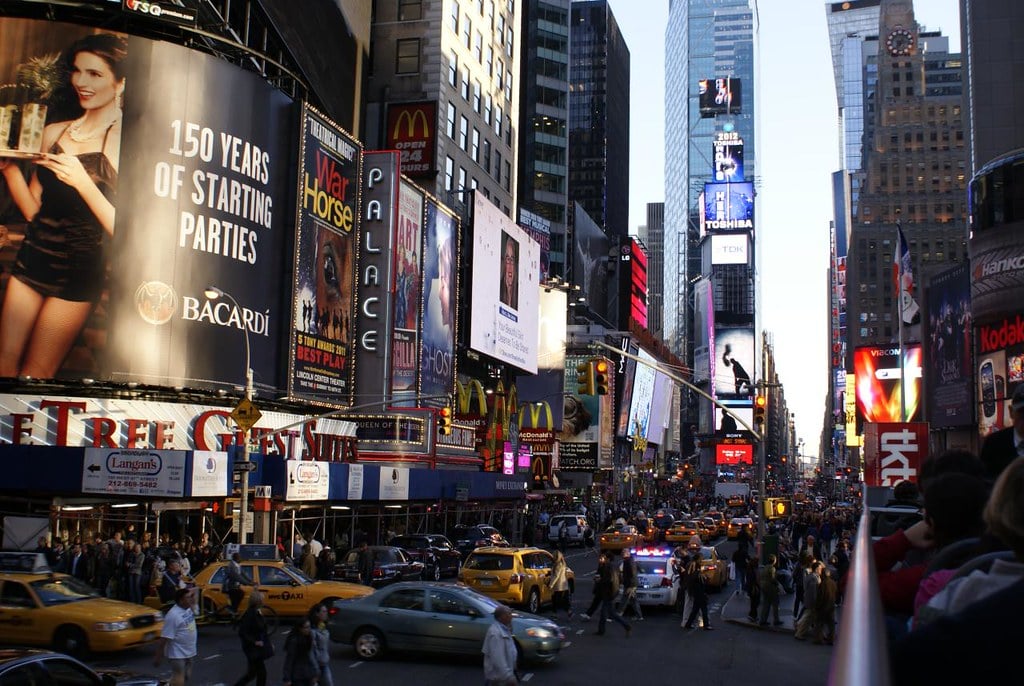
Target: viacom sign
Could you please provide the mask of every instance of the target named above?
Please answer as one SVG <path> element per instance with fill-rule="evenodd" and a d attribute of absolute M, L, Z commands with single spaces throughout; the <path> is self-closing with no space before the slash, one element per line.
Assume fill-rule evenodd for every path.
<path fill-rule="evenodd" d="M 434 157 L 436 144 L 437 102 L 420 102 L 389 105 L 387 123 L 387 148 L 401 151 L 401 172 L 413 177 L 431 175 L 435 170 Z"/>
<path fill-rule="evenodd" d="M 196 21 L 196 14 L 194 10 L 176 5 L 170 2 L 153 2 L 137 0 L 122 0 L 122 11 L 134 14 L 141 14 L 148 17 L 184 25 L 194 25 Z"/>

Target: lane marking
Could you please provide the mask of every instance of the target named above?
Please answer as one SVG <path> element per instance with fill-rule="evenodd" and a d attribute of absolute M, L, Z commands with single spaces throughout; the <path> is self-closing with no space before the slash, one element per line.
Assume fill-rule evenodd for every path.
<path fill-rule="evenodd" d="M 348 666 L 351 668 L 349 669 L 358 667 L 364 663 L 362 661 L 358 661 Z"/>
<path fill-rule="evenodd" d="M 571 646 L 572 645 L 572 641 L 565 641 L 562 646 L 563 648 L 567 648 Z"/>
<path fill-rule="evenodd" d="M 534 675 L 533 673 L 527 673 L 522 677 L 521 681 L 523 682 L 527 682 L 531 680 Z"/>
<path fill-rule="evenodd" d="M 220 654 L 215 654 L 203 658 L 203 660 L 210 660 L 217 659 L 221 657 Z"/>
<path fill-rule="evenodd" d="M 578 631 L 577 629 L 576 635 L 580 636 L 581 634 L 582 636 L 585 631 L 585 629 L 579 629 Z"/>

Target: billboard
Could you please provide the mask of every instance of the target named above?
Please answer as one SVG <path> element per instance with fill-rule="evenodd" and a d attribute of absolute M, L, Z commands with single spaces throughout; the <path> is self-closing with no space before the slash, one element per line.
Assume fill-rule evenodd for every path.
<path fill-rule="evenodd" d="M 856 394 L 857 433 L 861 433 L 864 422 L 902 422 L 900 408 L 901 389 L 900 352 L 897 346 L 866 346 L 854 349 L 854 367 Z M 919 421 L 921 413 L 922 349 L 919 344 L 904 345 L 904 377 L 906 382 L 905 399 L 907 420 L 913 422 Z"/>
<path fill-rule="evenodd" d="M 864 458 L 864 484 L 868 486 L 893 487 L 901 481 L 918 482 L 919 467 L 929 456 L 929 423 L 919 423 L 881 422 L 865 425 L 863 450 Z"/>
<path fill-rule="evenodd" d="M 738 234 L 718 234 L 710 236 L 711 265 L 749 264 L 749 239 L 746 233 Z"/>
<path fill-rule="evenodd" d="M 733 417 L 726 413 L 719 407 L 715 406 L 716 429 L 716 433 L 727 435 L 734 435 L 741 432 L 748 432 L 747 428 Z M 745 403 L 740 405 L 728 405 L 728 409 L 734 414 L 739 416 L 740 420 L 745 423 L 748 427 L 753 427 L 753 408 L 751 403 Z"/>
<path fill-rule="evenodd" d="M 1020 384 L 1024 382 L 1024 316 L 1016 314 L 996 321 L 980 325 L 977 329 L 977 394 L 979 431 L 982 436 L 1012 425 L 1009 399 Z"/>
<path fill-rule="evenodd" d="M 712 371 L 714 380 L 713 395 L 718 399 L 733 399 L 752 398 L 754 390 L 753 379 L 755 357 L 755 343 L 754 328 L 746 326 L 716 326 L 714 332 L 714 351 Z"/>
<path fill-rule="evenodd" d="M 665 430 L 670 424 L 670 415 L 674 382 L 665 374 L 658 372 L 656 378 L 651 403 L 651 412 L 648 425 L 647 438 L 654 443 L 661 445 L 665 442 Z"/>
<path fill-rule="evenodd" d="M 455 349 L 456 321 L 455 314 L 457 285 L 458 225 L 456 218 L 432 198 L 428 198 L 425 207 L 423 262 L 423 318 L 419 368 L 421 381 L 421 406 L 440 407 L 447 405 L 453 395 L 456 371 L 454 355 Z"/>
<path fill-rule="evenodd" d="M 516 377 L 516 386 L 520 400 L 525 402 L 536 401 L 549 398 L 552 389 L 562 388 L 565 365 L 565 352 L 567 337 L 566 313 L 568 296 L 566 291 L 557 289 L 541 289 L 539 294 L 538 343 L 538 358 L 537 373 L 532 375 L 520 375 Z M 551 401 L 554 427 L 561 426 L 563 405 L 556 398 Z"/>
<path fill-rule="evenodd" d="M 394 292 L 395 296 L 392 339 L 391 384 L 392 397 L 396 401 L 403 398 L 415 398 L 418 386 L 419 325 L 421 309 L 424 194 L 414 186 L 403 179 L 399 187 L 398 224 L 395 240 Z"/>
<path fill-rule="evenodd" d="M 470 337 L 470 348 L 530 373 L 536 373 L 538 352 L 539 244 L 480 193 L 474 193 Z"/>
<path fill-rule="evenodd" d="M 571 273 L 571 282 L 581 287 L 581 297 L 585 298 L 584 306 L 601 318 L 607 321 L 609 296 L 609 282 L 606 265 L 611 245 L 608 237 L 596 223 L 592 220 L 579 203 L 574 203 Z"/>
<path fill-rule="evenodd" d="M 640 347 L 638 355 L 641 359 L 652 364 L 646 364 L 639 361 L 636 365 L 633 380 L 632 394 L 626 435 L 631 437 L 636 435 L 647 439 L 648 435 L 651 413 L 651 404 L 653 399 L 656 379 L 658 373 L 652 365 L 655 362 L 655 358 Z"/>
<path fill-rule="evenodd" d="M 13 83 L 21 102 L 6 103 L 4 120 L 16 112 L 25 126 L 11 126 L 15 138 L 0 142 L 13 166 L 6 172 L 38 192 L 38 208 L 29 221 L 12 201 L 7 182 L 0 182 L 0 222 L 5 228 L 0 299 L 6 303 L 3 347 L 12 353 L 0 375 L 71 379 L 88 378 L 207 388 L 241 385 L 247 375 L 243 354 L 248 336 L 256 388 L 275 390 L 282 385 L 277 365 L 285 304 L 282 291 L 289 170 L 289 137 L 279 135 L 291 127 L 292 101 L 257 76 L 218 59 L 171 44 L 71 24 L 0 18 L 0 83 Z M 91 91 L 75 91 L 66 66 L 98 78 Z M 70 154 L 83 163 L 70 171 L 55 161 L 44 163 L 38 152 Z M 15 306 L 27 317 L 21 329 L 9 325 Z M 203 291 L 213 285 L 232 298 L 208 299 Z"/>
<path fill-rule="evenodd" d="M 625 272 L 629 274 L 629 279 L 622 279 L 628 285 L 629 291 L 624 300 L 629 306 L 628 318 L 646 329 L 648 324 L 648 257 L 640 243 L 635 238 L 630 238 L 627 245 L 622 248 L 621 262 L 628 268 Z"/>
<path fill-rule="evenodd" d="M 972 371 L 973 364 L 971 340 L 972 334 L 970 292 L 970 274 L 967 263 L 961 263 L 930 278 L 926 299 L 928 336 L 924 337 L 929 343 L 925 362 L 928 372 L 925 376 L 926 381 L 927 413 L 930 425 L 937 428 L 973 425 L 972 398 Z"/>
<path fill-rule="evenodd" d="M 752 182 L 740 182 L 738 183 L 705 183 L 701 207 L 702 215 L 701 222 L 705 231 L 726 230 L 754 230 L 754 188 Z"/>
<path fill-rule="evenodd" d="M 716 452 L 715 457 L 716 465 L 725 465 L 748 464 L 753 465 L 754 461 L 754 446 L 751 444 L 717 444 L 715 448 Z"/>
<path fill-rule="evenodd" d="M 740 78 L 726 77 L 703 79 L 698 81 L 698 96 L 700 113 L 702 118 L 713 117 L 720 114 L 738 114 L 742 112 L 741 83 Z"/>
<path fill-rule="evenodd" d="M 592 358 L 592 354 L 567 354 L 565 358 L 565 381 L 563 399 L 563 418 L 559 438 L 559 469 L 569 471 L 592 471 L 611 467 L 612 433 L 612 395 L 577 395 L 576 373 L 577 365 Z"/>
<path fill-rule="evenodd" d="M 388 398 L 391 337 L 391 321 L 393 302 L 394 237 L 396 232 L 399 185 L 399 153 L 395 151 L 365 152 L 364 157 L 362 227 L 358 234 L 354 360 L 355 384 L 361 404 Z"/>
<path fill-rule="evenodd" d="M 435 160 L 437 121 L 437 105 L 435 101 L 409 103 L 389 104 L 387 109 L 386 148 L 401 151 L 401 172 L 411 177 L 432 176 L 436 171 Z"/>
<path fill-rule="evenodd" d="M 717 182 L 733 182 L 744 181 L 743 141 L 739 137 L 739 132 L 719 132 L 713 142 L 713 179 Z"/>
<path fill-rule="evenodd" d="M 359 143 L 330 121 L 307 105 L 303 110 L 301 146 L 299 163 L 291 337 L 289 352 L 289 395 L 293 398 L 337 404 L 350 404 L 352 390 L 352 352 L 355 280 L 354 269 L 359 208 L 359 187 L 361 180 L 362 150 Z"/>

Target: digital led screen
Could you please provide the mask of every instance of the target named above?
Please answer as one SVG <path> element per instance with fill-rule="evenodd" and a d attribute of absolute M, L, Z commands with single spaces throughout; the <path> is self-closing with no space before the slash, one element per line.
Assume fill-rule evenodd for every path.
<path fill-rule="evenodd" d="M 726 445 L 720 444 L 716 446 L 716 465 L 753 464 L 754 452 L 754 446 L 750 444 L 732 444 Z"/>
<path fill-rule="evenodd" d="M 703 79 L 698 81 L 698 89 L 699 107 L 702 118 L 713 117 L 720 114 L 738 114 L 742 111 L 741 82 L 739 78 L 727 77 Z"/>
<path fill-rule="evenodd" d="M 862 433 L 862 422 L 900 422 L 901 377 L 899 348 L 894 346 L 868 346 L 854 349 L 854 367 L 856 390 L 857 433 Z M 904 347 L 904 365 L 906 421 L 919 421 L 921 412 L 922 350 L 920 344 L 911 344 Z"/>
<path fill-rule="evenodd" d="M 742 234 L 719 234 L 711 236 L 711 265 L 749 264 L 748 243 L 748 234 Z"/>
<path fill-rule="evenodd" d="M 737 182 L 744 181 L 744 148 L 742 140 L 714 140 L 713 148 L 714 182 Z"/>
<path fill-rule="evenodd" d="M 754 190 L 752 182 L 741 182 L 737 183 L 705 183 L 702 206 L 703 218 L 703 226 L 706 231 L 747 229 L 752 230 L 754 226 Z"/>

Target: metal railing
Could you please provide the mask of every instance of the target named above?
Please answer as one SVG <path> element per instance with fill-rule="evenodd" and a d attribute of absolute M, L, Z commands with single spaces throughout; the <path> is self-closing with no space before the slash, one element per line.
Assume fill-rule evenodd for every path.
<path fill-rule="evenodd" d="M 887 635 L 870 534 L 870 515 L 868 508 L 864 507 L 857 533 L 842 608 L 842 616 L 828 677 L 828 684 L 838 686 L 890 686 L 890 674 Z"/>

